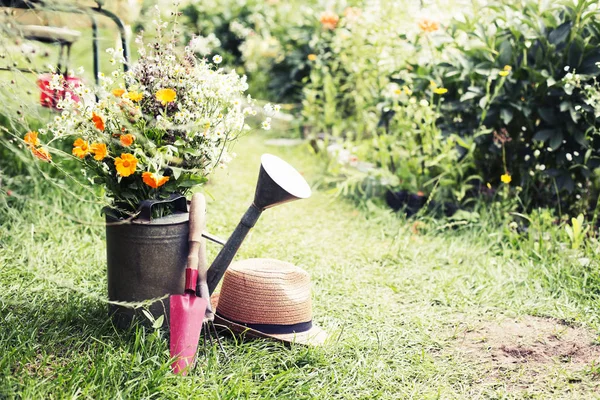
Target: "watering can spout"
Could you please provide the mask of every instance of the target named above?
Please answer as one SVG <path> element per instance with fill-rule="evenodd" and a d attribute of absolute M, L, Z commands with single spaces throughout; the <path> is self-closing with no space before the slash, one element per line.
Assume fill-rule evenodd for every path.
<path fill-rule="evenodd" d="M 304 199 L 310 197 L 311 193 L 311 189 L 300 173 L 289 164 L 276 156 L 269 154 L 264 154 L 261 158 L 261 165 L 253 204 L 262 211 L 280 204 L 299 199 Z"/>
<path fill-rule="evenodd" d="M 217 286 L 241 245 L 249 230 L 253 227 L 264 210 L 291 201 L 310 197 L 311 193 L 310 187 L 300 173 L 289 164 L 280 158 L 270 154 L 263 154 L 261 158 L 261 166 L 253 202 L 244 215 L 236 228 L 209 268 L 207 276 L 208 287 L 211 294 Z"/>

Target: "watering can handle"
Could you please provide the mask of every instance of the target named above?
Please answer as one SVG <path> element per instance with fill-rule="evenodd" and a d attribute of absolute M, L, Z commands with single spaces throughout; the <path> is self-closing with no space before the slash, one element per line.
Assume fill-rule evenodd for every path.
<path fill-rule="evenodd" d="M 173 203 L 177 211 L 188 212 L 187 203 L 185 196 L 178 194 L 171 194 L 168 199 L 160 200 L 145 200 L 140 204 L 139 211 L 139 218 L 144 220 L 151 221 L 152 217 L 152 207 L 157 204 Z"/>

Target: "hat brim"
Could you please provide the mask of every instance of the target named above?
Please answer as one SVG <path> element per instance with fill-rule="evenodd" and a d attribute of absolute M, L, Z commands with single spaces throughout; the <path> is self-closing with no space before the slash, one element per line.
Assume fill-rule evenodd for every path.
<path fill-rule="evenodd" d="M 286 343 L 292 343 L 313 346 L 319 346 L 324 344 L 327 339 L 328 335 L 323 329 L 317 326 L 313 325 L 309 331 L 286 334 L 267 334 L 237 323 L 229 320 L 224 317 L 217 314 L 218 310 L 218 301 L 219 295 L 217 294 L 211 296 L 211 302 L 215 311 L 214 322 L 217 327 L 223 327 L 235 334 L 255 338 L 274 339 L 274 340 Z"/>

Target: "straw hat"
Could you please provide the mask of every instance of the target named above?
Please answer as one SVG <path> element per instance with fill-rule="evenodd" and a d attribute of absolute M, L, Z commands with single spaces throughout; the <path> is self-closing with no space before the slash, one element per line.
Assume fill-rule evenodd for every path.
<path fill-rule="evenodd" d="M 234 333 L 243 333 L 251 337 L 270 338 L 285 342 L 312 345 L 321 345 L 327 337 L 327 333 L 312 323 L 312 311 L 310 285 L 310 277 L 306 271 L 289 263 L 272 259 L 248 259 L 233 263 L 225 273 L 220 293 L 212 297 L 215 311 L 215 323 L 226 326 Z"/>

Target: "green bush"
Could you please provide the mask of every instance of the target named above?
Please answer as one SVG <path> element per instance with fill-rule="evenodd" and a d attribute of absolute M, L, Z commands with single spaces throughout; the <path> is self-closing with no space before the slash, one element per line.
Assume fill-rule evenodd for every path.
<path fill-rule="evenodd" d="M 447 30 L 447 39 L 435 44 L 426 43 L 417 51 L 424 51 L 427 46 L 439 55 L 436 62 L 426 66 L 412 64 L 415 90 L 428 88 L 430 79 L 441 82 L 448 92 L 444 97 L 438 126 L 447 134 L 456 133 L 464 137 L 473 137 L 482 125 L 490 129 L 490 133 L 477 138 L 477 149 L 474 154 L 477 171 L 485 181 L 496 185 L 504 174 L 511 175 L 513 185 L 522 187 L 526 206 L 536 205 L 582 208 L 597 195 L 598 188 L 594 183 L 595 170 L 600 166 L 600 142 L 596 137 L 600 121 L 586 101 L 582 88 L 591 83 L 600 72 L 596 63 L 600 61 L 600 26 L 596 1 L 588 0 L 549 3 L 530 0 L 517 2 L 505 0 L 496 2 L 463 21 L 453 21 Z"/>

